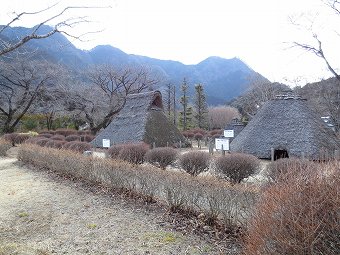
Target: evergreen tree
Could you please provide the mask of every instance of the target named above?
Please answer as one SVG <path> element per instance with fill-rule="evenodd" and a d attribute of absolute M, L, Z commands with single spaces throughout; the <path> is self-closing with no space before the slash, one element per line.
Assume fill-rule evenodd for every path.
<path fill-rule="evenodd" d="M 179 124 L 182 128 L 184 131 L 188 129 L 188 117 L 190 118 L 190 116 L 188 116 L 188 105 L 189 100 L 188 93 L 188 87 L 185 77 L 181 86 L 181 90 L 182 96 L 181 94 L 180 102 L 182 109 L 183 110 L 179 112 Z"/>
<path fill-rule="evenodd" d="M 196 85 L 195 86 L 195 96 L 194 107 L 195 113 L 194 117 L 199 128 L 207 128 L 208 106 L 207 108 L 206 98 L 203 86 L 202 84 L 198 84 Z"/>

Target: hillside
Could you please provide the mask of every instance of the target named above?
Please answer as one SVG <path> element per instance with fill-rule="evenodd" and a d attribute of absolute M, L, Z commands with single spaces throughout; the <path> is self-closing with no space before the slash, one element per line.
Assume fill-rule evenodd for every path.
<path fill-rule="evenodd" d="M 49 61 L 65 65 L 72 70 L 78 71 L 91 66 L 110 63 L 115 65 L 134 64 L 150 66 L 154 71 L 161 74 L 165 77 L 162 85 L 170 83 L 179 88 L 184 78 L 186 78 L 190 87 L 189 91 L 193 92 L 195 84 L 199 83 L 203 84 L 207 95 L 208 104 L 215 105 L 224 103 L 238 96 L 247 89 L 253 77 L 265 80 L 267 79 L 257 73 L 239 59 L 235 58 L 230 59 L 226 59 L 218 57 L 210 57 L 195 65 L 186 65 L 177 61 L 167 60 L 162 60 L 138 55 L 128 54 L 119 49 L 109 45 L 100 45 L 88 51 L 78 49 L 64 36 L 60 34 L 56 34 L 51 37 L 43 40 L 32 40 L 26 45 L 25 50 L 35 52 L 36 58 L 43 58 Z M 31 28 L 16 27 L 4 30 L 0 37 L 0 39 L 7 41 L 12 41 L 28 33 Z M 46 31 L 48 27 L 42 27 L 41 32 Z"/>

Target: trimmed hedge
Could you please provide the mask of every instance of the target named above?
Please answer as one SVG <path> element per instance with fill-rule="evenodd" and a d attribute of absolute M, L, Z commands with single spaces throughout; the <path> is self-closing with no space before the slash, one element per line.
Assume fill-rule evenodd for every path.
<path fill-rule="evenodd" d="M 240 183 L 243 179 L 248 177 L 253 174 L 259 169 L 260 165 L 260 161 L 255 156 L 247 154 L 241 153 L 234 153 L 232 154 L 228 154 L 224 156 L 220 156 L 215 159 L 214 163 L 215 167 L 215 171 L 219 178 L 228 179 L 233 183 Z"/>
<path fill-rule="evenodd" d="M 257 194 L 257 190 L 241 187 L 231 187 L 225 182 L 210 178 L 199 178 L 170 171 L 164 171 L 156 167 L 130 164 L 126 162 L 92 157 L 87 157 L 70 151 L 65 153 L 66 151 L 49 148 L 44 148 L 34 145 L 25 145 L 20 147 L 18 159 L 23 162 L 35 166 L 39 169 L 51 170 L 61 174 L 96 183 L 100 183 L 107 187 L 137 194 L 144 197 L 148 201 L 158 201 L 162 204 L 167 204 L 172 211 L 189 211 L 197 213 L 204 213 L 207 218 L 219 219 L 231 226 L 239 226 L 245 223 L 244 218 L 249 216 Z"/>
<path fill-rule="evenodd" d="M 175 162 L 177 158 L 178 152 L 177 154 L 177 150 L 174 149 L 169 147 L 159 147 L 148 151 L 145 155 L 145 160 L 150 163 L 154 165 L 159 167 L 164 170 L 167 166 Z"/>
<path fill-rule="evenodd" d="M 188 173 L 193 176 L 196 176 L 201 173 L 207 170 L 209 166 L 210 162 L 210 154 L 206 152 L 198 151 L 191 151 L 181 155 L 179 158 L 179 164 L 183 170 L 184 170 Z"/>

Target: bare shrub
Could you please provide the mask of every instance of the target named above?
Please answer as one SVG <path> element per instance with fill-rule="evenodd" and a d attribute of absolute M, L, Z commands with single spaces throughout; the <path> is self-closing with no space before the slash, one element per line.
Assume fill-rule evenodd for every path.
<path fill-rule="evenodd" d="M 34 144 L 36 144 L 40 146 L 44 147 L 49 140 L 50 142 L 50 139 L 46 138 L 42 138 L 35 140 Z"/>
<path fill-rule="evenodd" d="M 80 135 L 80 141 L 86 142 L 90 142 L 96 137 L 90 134 L 85 135 L 87 134 L 83 135 Z"/>
<path fill-rule="evenodd" d="M 40 137 L 49 138 L 53 136 L 53 134 L 49 133 L 41 133 L 36 137 Z"/>
<path fill-rule="evenodd" d="M 72 129 L 58 129 L 55 131 L 55 135 L 61 135 L 65 137 L 71 135 L 76 135 L 77 133 L 77 131 Z"/>
<path fill-rule="evenodd" d="M 320 165 L 317 172 L 308 170 L 304 171 L 300 169 L 290 169 L 291 175 L 285 174 L 285 178 L 279 178 L 279 181 L 267 186 L 264 191 L 259 202 L 256 207 L 255 213 L 249 224 L 249 229 L 245 245 L 244 254 L 261 254 L 265 255 L 280 254 L 286 254 L 333 255 L 340 254 L 340 177 L 339 164 L 333 166 L 333 171 L 329 171 L 329 166 Z M 325 174 L 327 170 L 329 174 Z"/>
<path fill-rule="evenodd" d="M 56 134 L 56 135 L 51 136 L 49 139 L 56 140 L 61 140 L 59 141 L 65 140 L 65 136 Z"/>
<path fill-rule="evenodd" d="M 35 144 L 37 140 L 42 139 L 42 137 L 37 136 L 35 137 L 31 137 L 24 142 L 26 144 Z"/>
<path fill-rule="evenodd" d="M 209 134 L 211 137 L 217 135 L 219 136 L 222 135 L 223 131 L 222 129 L 213 129 L 215 130 L 211 130 L 209 133 Z"/>
<path fill-rule="evenodd" d="M 122 149 L 125 146 L 121 144 L 117 144 L 119 145 L 112 145 L 107 151 L 107 155 L 108 157 L 113 159 L 117 159 L 119 158 L 119 154 Z"/>
<path fill-rule="evenodd" d="M 201 140 L 202 140 L 203 136 L 204 135 L 200 133 L 196 133 L 194 136 L 194 139 L 198 141 Z"/>
<path fill-rule="evenodd" d="M 80 136 L 76 135 L 69 135 L 64 138 L 67 142 L 74 141 L 80 141 Z"/>
<path fill-rule="evenodd" d="M 78 152 L 83 153 L 84 151 L 88 151 L 92 149 L 92 145 L 88 143 L 84 142 L 75 141 L 71 141 L 64 144 L 63 147 L 65 149 L 71 150 L 75 152 Z"/>
<path fill-rule="evenodd" d="M 55 140 L 49 140 L 45 145 L 45 147 L 50 148 L 54 148 L 61 149 L 66 142 L 67 141 Z"/>
<path fill-rule="evenodd" d="M 13 147 L 14 145 L 15 147 L 15 140 L 18 135 L 17 133 L 10 133 L 8 134 L 4 134 L 2 137 L 3 139 L 11 143 Z"/>
<path fill-rule="evenodd" d="M 190 129 L 189 132 L 196 134 L 202 134 L 203 136 L 207 133 L 206 132 L 204 129 L 198 128 L 194 128 L 196 129 Z"/>
<path fill-rule="evenodd" d="M 8 149 L 10 149 L 12 147 L 12 143 L 10 141 L 6 140 L 1 137 L 0 140 L 0 156 L 5 156 Z"/>
<path fill-rule="evenodd" d="M 17 144 L 21 144 L 23 143 L 30 138 L 30 135 L 26 134 L 18 134 L 14 139 L 14 143 Z"/>
<path fill-rule="evenodd" d="M 127 161 L 133 164 L 140 164 L 144 162 L 144 157 L 146 153 L 150 148 L 148 144 L 144 143 L 137 143 L 135 144 L 124 144 L 121 149 L 118 156 L 120 160 L 121 159 Z"/>
<path fill-rule="evenodd" d="M 313 171 L 317 171 L 317 164 L 313 162 L 306 159 L 302 160 L 303 159 L 291 158 L 282 158 L 270 163 L 267 167 L 268 175 L 271 181 L 279 181 L 279 179 L 286 179 L 287 175 L 293 174 L 293 173 L 297 171 L 301 172 L 309 170 Z"/>
<path fill-rule="evenodd" d="M 175 149 L 167 147 L 159 147 L 161 148 L 156 148 L 148 151 L 145 155 L 145 160 L 150 163 L 159 167 L 164 170 L 167 166 L 175 162 L 178 153 L 177 152 Z"/>
<path fill-rule="evenodd" d="M 179 157 L 179 163 L 182 169 L 183 169 L 188 173 L 193 176 L 197 176 L 199 174 L 203 172 L 209 167 L 210 161 L 210 154 L 206 152 L 198 151 L 193 151 L 183 154 Z"/>
<path fill-rule="evenodd" d="M 228 154 L 224 156 L 220 156 L 215 159 L 214 163 L 215 167 L 215 171 L 218 177 L 223 178 L 227 178 L 233 183 L 240 183 L 244 178 L 248 177 L 253 174 L 259 169 L 260 163 L 259 159 L 254 156 L 248 154 L 240 153 L 235 153 L 231 154 Z"/>

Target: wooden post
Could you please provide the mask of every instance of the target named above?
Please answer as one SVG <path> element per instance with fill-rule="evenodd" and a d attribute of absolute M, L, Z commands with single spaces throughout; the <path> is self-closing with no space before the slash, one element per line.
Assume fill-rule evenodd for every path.
<path fill-rule="evenodd" d="M 209 152 L 212 156 L 213 152 L 213 144 L 211 140 L 208 145 L 209 147 Z"/>
<path fill-rule="evenodd" d="M 223 144 L 221 145 L 222 147 L 221 146 L 222 152 L 222 156 L 225 156 L 225 151 L 223 147 Z"/>
<path fill-rule="evenodd" d="M 156 145 L 154 141 L 153 143 L 153 149 L 157 148 L 156 147 Z"/>
<path fill-rule="evenodd" d="M 274 148 L 271 148 L 271 161 L 274 161 Z"/>

